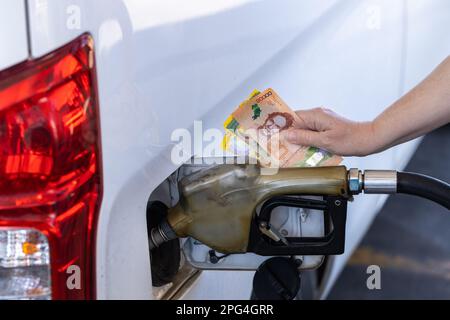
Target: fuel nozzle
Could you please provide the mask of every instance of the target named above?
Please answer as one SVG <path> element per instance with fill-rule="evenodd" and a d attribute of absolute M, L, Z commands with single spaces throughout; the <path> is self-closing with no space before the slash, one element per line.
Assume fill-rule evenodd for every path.
<path fill-rule="evenodd" d="M 150 231 L 149 240 L 151 249 L 158 247 L 163 243 L 179 237 L 192 237 L 213 249 L 224 254 L 252 252 L 263 255 L 328 255 L 342 253 L 344 247 L 347 201 L 353 195 L 364 194 L 388 194 L 403 193 L 425 198 L 440 204 L 450 210 L 450 184 L 424 175 L 396 171 L 347 169 L 343 166 L 337 167 L 302 168 L 282 168 L 274 175 L 261 175 L 261 168 L 255 165 L 219 165 L 194 174 L 183 179 L 179 182 L 180 202 L 169 210 L 166 220 Z M 277 241 L 276 231 L 270 232 L 270 214 L 272 209 L 279 205 L 318 210 L 322 210 L 332 217 L 335 230 L 329 236 L 319 239 L 314 243 L 302 242 Z M 305 198 L 301 196 L 320 196 L 324 201 Z M 260 204 L 265 204 L 258 216 L 255 211 Z"/>
<path fill-rule="evenodd" d="M 175 239 L 178 238 L 178 237 L 173 229 L 169 224 L 167 220 L 165 220 L 157 226 L 150 230 L 149 238 L 149 242 L 150 250 L 152 250 L 167 242 Z"/>
<path fill-rule="evenodd" d="M 149 231 L 150 248 L 154 248 L 171 239 L 178 237 L 191 237 L 207 245 L 218 252 L 225 254 L 244 253 L 249 252 L 251 244 L 249 240 L 251 232 L 256 228 L 256 232 L 260 232 L 261 228 L 268 233 L 271 229 L 268 221 L 259 221 L 255 227 L 255 214 L 259 206 L 271 199 L 282 196 L 295 196 L 299 195 L 341 197 L 345 199 L 350 197 L 347 180 L 347 169 L 343 167 L 299 168 L 281 168 L 274 174 L 264 174 L 259 165 L 245 164 L 228 164 L 214 166 L 185 177 L 178 182 L 180 200 L 177 205 L 169 209 L 165 221 L 158 226 Z M 313 200 L 303 201 L 290 199 L 294 202 L 319 209 L 323 209 L 337 200 L 317 203 Z"/>

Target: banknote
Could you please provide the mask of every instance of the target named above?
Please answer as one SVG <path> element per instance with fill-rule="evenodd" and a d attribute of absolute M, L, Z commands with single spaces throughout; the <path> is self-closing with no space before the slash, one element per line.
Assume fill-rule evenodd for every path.
<path fill-rule="evenodd" d="M 314 147 L 302 146 L 291 143 L 285 139 L 283 132 L 287 130 L 295 127 L 300 120 L 297 115 L 278 95 L 273 89 L 268 89 L 262 92 L 257 91 L 253 92 L 251 96 L 239 106 L 227 120 L 224 125 L 228 136 L 233 135 L 239 138 L 251 147 L 250 153 L 256 156 L 262 165 L 272 167 L 300 167 L 329 166 L 338 165 L 342 162 L 342 158 L 334 155 L 326 151 Z"/>
<path fill-rule="evenodd" d="M 259 155 L 258 148 L 250 148 L 249 138 L 245 136 L 243 132 L 245 129 L 239 126 L 233 127 L 232 124 L 236 122 L 231 114 L 224 123 L 225 133 L 222 143 L 222 149 L 230 153 L 229 155 L 247 156 L 253 159 L 258 159 L 265 156 L 263 155 Z M 248 101 L 262 92 L 256 89 L 239 105 L 239 109 L 241 107 Z"/>

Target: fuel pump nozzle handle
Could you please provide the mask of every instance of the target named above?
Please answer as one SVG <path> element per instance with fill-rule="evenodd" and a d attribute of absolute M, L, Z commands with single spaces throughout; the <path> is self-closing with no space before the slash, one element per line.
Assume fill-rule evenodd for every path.
<path fill-rule="evenodd" d="M 180 199 L 179 203 L 168 211 L 167 223 L 177 237 L 191 237 L 209 246 L 213 249 L 224 254 L 233 253 L 244 253 L 249 251 L 249 237 L 253 224 L 257 218 L 257 207 L 273 197 L 305 195 L 314 196 L 333 196 L 347 199 L 351 196 L 348 189 L 347 172 L 346 167 L 296 168 L 280 168 L 273 174 L 272 170 L 267 171 L 256 165 L 246 165 L 218 165 L 183 178 L 179 183 L 179 188 Z M 159 227 L 151 230 L 150 245 L 156 247 L 164 240 L 171 237 L 165 233 L 166 227 Z M 265 237 L 272 232 L 267 223 Z M 257 229 L 263 228 L 262 223 Z"/>

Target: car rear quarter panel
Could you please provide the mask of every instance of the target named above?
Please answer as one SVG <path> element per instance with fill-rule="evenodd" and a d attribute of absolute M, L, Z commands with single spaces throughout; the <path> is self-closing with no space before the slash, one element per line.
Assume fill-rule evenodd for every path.
<path fill-rule="evenodd" d="M 248 79 L 300 33 L 308 28 L 326 9 L 334 5 L 335 1 L 320 1 L 321 5 L 316 7 L 316 1 L 306 1 L 301 4 L 295 1 L 286 1 L 283 7 L 272 1 L 259 2 L 239 0 L 227 1 L 191 1 L 188 6 L 183 2 L 155 0 L 144 1 L 128 0 L 28 0 L 31 36 L 31 52 L 34 57 L 41 56 L 70 41 L 82 33 L 90 32 L 95 39 L 102 133 L 104 181 L 104 195 L 97 234 L 97 289 L 99 298 L 151 298 L 151 283 L 145 215 L 146 202 L 153 189 L 177 168 L 170 160 L 171 146 L 170 135 L 175 128 L 190 128 L 195 120 L 205 120 L 204 125 L 218 127 L 241 98 L 260 84 Z M 294 9 L 307 10 L 310 14 L 300 19 Z M 78 16 L 82 19 L 78 25 L 73 19 Z M 233 297 L 231 291 L 223 297 Z"/>
<path fill-rule="evenodd" d="M 25 2 L 24 0 L 2 0 L 0 3 L 0 71 L 14 65 L 27 59 L 29 54 Z"/>
<path fill-rule="evenodd" d="M 32 56 L 38 57 L 70 41 L 84 32 L 90 32 L 95 39 L 103 149 L 104 193 L 97 234 L 97 292 L 99 298 L 127 298 L 150 299 L 152 294 L 145 214 L 146 202 L 150 194 L 176 167 L 170 160 L 172 131 L 177 128 L 191 128 L 194 120 L 203 120 L 204 127 L 221 128 L 222 122 L 240 101 L 255 88 L 274 87 L 293 108 L 304 108 L 325 105 L 355 120 L 370 120 L 412 85 L 428 67 L 423 65 L 418 71 L 406 75 L 405 71 L 413 62 L 406 62 L 405 43 L 405 1 L 371 0 L 270 1 L 224 0 L 219 1 L 193 0 L 188 2 L 169 0 L 28 0 Z M 244 299 L 249 297 L 252 273 L 204 272 L 198 283 L 185 297 L 193 299 L 224 298 Z M 349 210 L 347 254 L 336 259 L 323 292 L 327 291 L 385 199 L 381 197 L 367 197 L 352 204 Z M 366 168 L 378 168 L 381 162 L 385 168 L 403 166 L 415 148 L 413 143 L 408 150 L 392 150 L 363 159 L 346 159 L 346 165 Z"/>

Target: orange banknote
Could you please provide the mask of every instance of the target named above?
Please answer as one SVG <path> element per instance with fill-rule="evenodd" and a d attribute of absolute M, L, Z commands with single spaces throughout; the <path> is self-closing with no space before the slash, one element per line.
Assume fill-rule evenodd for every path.
<path fill-rule="evenodd" d="M 298 167 L 331 166 L 338 165 L 342 162 L 342 158 L 334 155 L 324 150 L 313 147 L 301 146 L 288 142 L 284 137 L 282 133 L 287 130 L 295 127 L 296 123 L 300 121 L 297 115 L 277 94 L 273 89 L 268 89 L 263 92 L 256 92 L 247 100 L 240 105 L 227 120 L 224 125 L 228 132 L 247 142 L 249 146 L 257 147 L 259 151 L 251 150 L 252 154 L 256 154 L 262 165 L 272 167 Z"/>

